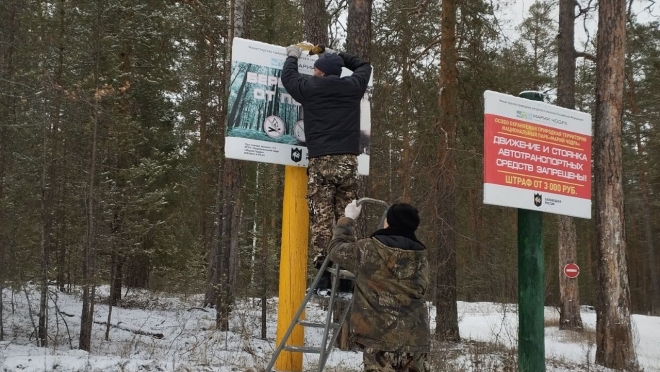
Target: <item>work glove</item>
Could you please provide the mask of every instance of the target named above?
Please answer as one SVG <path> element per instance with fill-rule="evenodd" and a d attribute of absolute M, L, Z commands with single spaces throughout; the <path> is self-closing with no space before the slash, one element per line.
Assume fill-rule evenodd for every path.
<path fill-rule="evenodd" d="M 357 205 L 357 202 L 358 201 L 354 200 L 346 206 L 344 215 L 349 218 L 353 219 L 357 219 L 361 212 L 361 206 Z"/>
<path fill-rule="evenodd" d="M 299 48 L 295 45 L 291 45 L 286 48 L 287 54 L 287 56 L 291 57 L 300 58 L 302 52 L 300 48 Z"/>
<path fill-rule="evenodd" d="M 318 55 L 319 57 L 320 58 L 327 54 L 337 54 L 337 52 L 336 51 L 326 47 L 323 45 L 314 45 L 309 51 L 309 55 Z"/>

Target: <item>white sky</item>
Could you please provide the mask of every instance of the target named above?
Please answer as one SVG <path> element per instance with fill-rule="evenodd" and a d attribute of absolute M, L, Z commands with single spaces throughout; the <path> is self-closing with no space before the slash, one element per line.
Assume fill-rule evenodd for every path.
<path fill-rule="evenodd" d="M 660 20 L 660 4 L 654 4 L 654 2 L 649 0 L 633 0 L 633 5 L 632 10 L 638 22 L 643 23 Z M 592 9 L 586 19 L 582 17 L 576 20 L 576 46 L 583 45 L 587 38 L 587 32 L 593 40 L 596 36 L 597 24 L 597 9 Z M 521 23 L 524 17 L 528 15 L 528 9 L 536 0 L 508 0 L 505 2 L 511 4 L 506 10 L 502 12 L 502 18 L 513 21 L 513 25 Z M 587 0 L 579 0 L 582 7 L 586 7 L 588 2 Z M 597 2 L 597 0 L 592 0 L 592 8 Z M 630 0 L 626 0 L 628 5 Z"/>

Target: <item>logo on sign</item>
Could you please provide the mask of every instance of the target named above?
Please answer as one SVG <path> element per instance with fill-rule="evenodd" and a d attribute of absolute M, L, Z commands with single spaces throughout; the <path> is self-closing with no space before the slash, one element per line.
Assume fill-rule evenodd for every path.
<path fill-rule="evenodd" d="M 517 110 L 516 112 L 516 116 L 519 118 L 527 119 L 528 118 L 528 114 L 526 112 Z"/>
<path fill-rule="evenodd" d="M 300 162 L 302 159 L 302 149 L 296 148 L 292 148 L 291 151 L 291 160 L 295 162 Z"/>
<path fill-rule="evenodd" d="M 542 195 L 540 194 L 534 194 L 534 204 L 538 207 L 540 207 L 542 204 Z"/>

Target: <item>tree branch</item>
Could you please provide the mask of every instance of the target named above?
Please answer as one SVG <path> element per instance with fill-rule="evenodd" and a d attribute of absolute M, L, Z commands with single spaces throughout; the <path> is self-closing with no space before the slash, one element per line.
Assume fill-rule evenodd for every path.
<path fill-rule="evenodd" d="M 150 336 L 159 339 L 161 339 L 165 336 L 161 333 L 155 333 L 141 330 L 131 329 L 119 326 L 120 325 L 110 324 L 110 327 L 115 328 L 136 334 L 141 335 Z M 95 325 L 96 324 L 107 326 L 108 324 L 107 322 L 99 321 L 94 321 Z"/>
<path fill-rule="evenodd" d="M 438 39 L 436 40 L 430 44 L 412 60 L 409 64 L 411 65 L 415 63 L 429 50 L 434 46 L 440 43 L 440 39 Z"/>
<path fill-rule="evenodd" d="M 466 62 L 472 64 L 473 64 L 473 61 L 469 58 L 465 56 L 459 56 L 457 60 L 459 62 Z"/>
<path fill-rule="evenodd" d="M 576 59 L 581 57 L 596 63 L 596 56 L 592 54 L 585 52 L 577 52 L 577 50 L 574 54 L 574 56 Z"/>
<path fill-rule="evenodd" d="M 580 1 L 575 0 L 575 6 L 577 6 L 579 11 L 578 10 L 578 14 L 575 17 L 576 19 L 580 17 L 585 14 L 586 14 L 591 10 L 595 8 L 591 6 L 591 4 L 592 0 L 590 0 L 585 8 L 582 8 L 579 2 Z"/>

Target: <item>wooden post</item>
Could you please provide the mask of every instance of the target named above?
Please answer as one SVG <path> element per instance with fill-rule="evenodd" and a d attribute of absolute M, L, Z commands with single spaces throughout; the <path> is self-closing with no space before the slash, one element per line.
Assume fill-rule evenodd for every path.
<path fill-rule="evenodd" d="M 308 254 L 308 237 L 309 221 L 306 197 L 307 187 L 306 167 L 285 166 L 285 171 L 280 268 L 278 317 L 276 345 L 280 344 L 288 327 L 292 321 L 305 296 Z M 302 371 L 302 353 L 294 353 L 283 350 L 280 354 L 275 364 L 275 370 L 298 372 Z M 288 339 L 287 345 L 298 346 L 304 346 L 304 327 L 296 326 Z M 300 316 L 304 318 L 304 313 Z"/>

